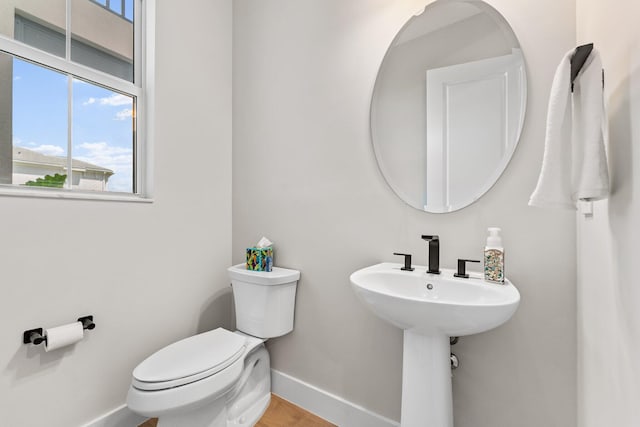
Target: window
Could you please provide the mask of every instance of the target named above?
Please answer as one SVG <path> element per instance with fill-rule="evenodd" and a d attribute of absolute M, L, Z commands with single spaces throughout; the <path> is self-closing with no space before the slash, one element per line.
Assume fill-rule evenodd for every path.
<path fill-rule="evenodd" d="M 45 1 L 3 0 L 3 15 L 0 19 L 0 192 L 5 194 L 19 188 L 29 191 L 37 190 L 69 194 L 134 195 L 145 196 L 143 174 L 145 168 L 143 134 L 140 118 L 144 108 L 142 0 L 49 0 Z M 4 11 L 13 11 L 12 17 L 5 16 Z"/>

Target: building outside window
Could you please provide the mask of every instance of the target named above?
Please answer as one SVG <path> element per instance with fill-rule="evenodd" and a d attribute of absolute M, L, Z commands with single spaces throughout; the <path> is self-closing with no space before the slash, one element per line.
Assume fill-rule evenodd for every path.
<path fill-rule="evenodd" d="M 144 105 L 143 90 L 143 49 L 141 0 L 1 0 L 0 5 L 0 190 L 39 187 L 48 191 L 118 193 L 143 195 L 143 182 L 140 171 L 144 166 L 142 127 L 138 120 Z"/>

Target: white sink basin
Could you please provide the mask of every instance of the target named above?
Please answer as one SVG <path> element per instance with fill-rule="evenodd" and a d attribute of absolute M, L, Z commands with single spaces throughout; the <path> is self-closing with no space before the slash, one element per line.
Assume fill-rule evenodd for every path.
<path fill-rule="evenodd" d="M 470 273 L 470 278 L 455 278 L 453 270 L 442 269 L 439 275 L 426 273 L 427 267 L 414 266 L 415 271 L 401 271 L 402 264 L 390 263 L 382 263 L 356 271 L 350 277 L 352 286 L 358 296 L 376 315 L 400 328 L 427 335 L 442 334 L 449 336 L 460 336 L 478 333 L 492 329 L 506 322 L 516 312 L 520 299 L 519 291 L 507 280 L 504 285 L 484 281 L 479 274 Z"/>
<path fill-rule="evenodd" d="M 466 335 L 487 331 L 504 323 L 514 314 L 521 299 L 518 291 L 508 280 L 504 284 L 486 283 L 480 275 L 471 273 L 469 278 L 455 278 L 452 270 L 443 269 L 440 274 L 427 274 L 426 267 L 414 266 L 415 271 L 402 271 L 402 264 L 382 263 L 356 271 L 350 277 L 352 287 L 362 302 L 381 318 L 404 330 L 403 355 L 401 427 L 453 427 L 453 413 L 449 337 Z"/>

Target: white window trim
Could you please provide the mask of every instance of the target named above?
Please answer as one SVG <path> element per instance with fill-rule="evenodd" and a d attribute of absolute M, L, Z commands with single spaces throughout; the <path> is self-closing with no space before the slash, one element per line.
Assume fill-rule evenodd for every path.
<path fill-rule="evenodd" d="M 0 196 L 28 197 L 54 199 L 94 200 L 125 202 L 135 202 L 151 203 L 155 200 L 147 195 L 112 192 L 106 192 L 88 191 L 51 188 L 42 188 L 32 187 L 14 186 L 6 184 L 0 184 Z"/>
<path fill-rule="evenodd" d="M 140 34 L 144 34 L 141 52 L 135 53 L 135 59 L 141 64 L 140 71 L 134 69 L 134 80 L 141 77 L 144 84 L 144 102 L 138 105 L 137 114 L 143 119 L 138 121 L 136 127 L 140 143 L 136 147 L 136 154 L 141 161 L 134 160 L 134 164 L 138 169 L 135 175 L 139 191 L 139 196 L 151 199 L 153 195 L 153 144 L 155 138 L 155 58 L 156 46 L 155 42 L 156 0 L 142 0 L 144 11 L 144 19 L 138 19 L 134 12 L 134 31 L 140 30 Z"/>
<path fill-rule="evenodd" d="M 145 202 L 152 202 L 152 180 L 153 174 L 152 161 L 155 111 L 153 107 L 155 98 L 154 87 L 156 0 L 139 0 L 140 7 L 134 7 L 134 33 L 142 36 L 141 49 L 134 49 L 134 83 L 119 78 L 103 72 L 46 52 L 0 34 L 0 51 L 72 75 L 77 78 L 86 79 L 115 91 L 136 97 L 136 140 L 133 166 L 136 171 L 134 186 L 136 193 L 103 192 L 62 189 L 29 188 L 5 184 L 0 186 L 0 196 L 37 197 L 45 198 Z M 66 56 L 70 56 L 69 45 L 70 41 L 69 32 L 70 20 L 67 16 L 66 41 L 67 45 Z M 66 6 L 68 15 L 70 7 Z"/>

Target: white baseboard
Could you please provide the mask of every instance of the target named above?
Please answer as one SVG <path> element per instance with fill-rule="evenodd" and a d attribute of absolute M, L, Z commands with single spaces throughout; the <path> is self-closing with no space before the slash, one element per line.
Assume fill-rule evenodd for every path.
<path fill-rule="evenodd" d="M 286 400 L 340 427 L 399 427 L 399 423 L 384 417 L 353 403 L 279 371 L 271 369 L 272 392 Z"/>
<path fill-rule="evenodd" d="M 399 427 L 399 423 L 384 417 L 353 403 L 279 371 L 271 369 L 271 376 L 273 393 L 318 416 L 340 427 Z M 134 427 L 144 422 L 147 418 L 136 414 L 129 410 L 125 404 L 85 424 L 81 427 Z"/>
<path fill-rule="evenodd" d="M 134 413 L 125 405 L 123 405 L 101 416 L 81 427 L 135 427 L 144 422 L 148 418 Z"/>

